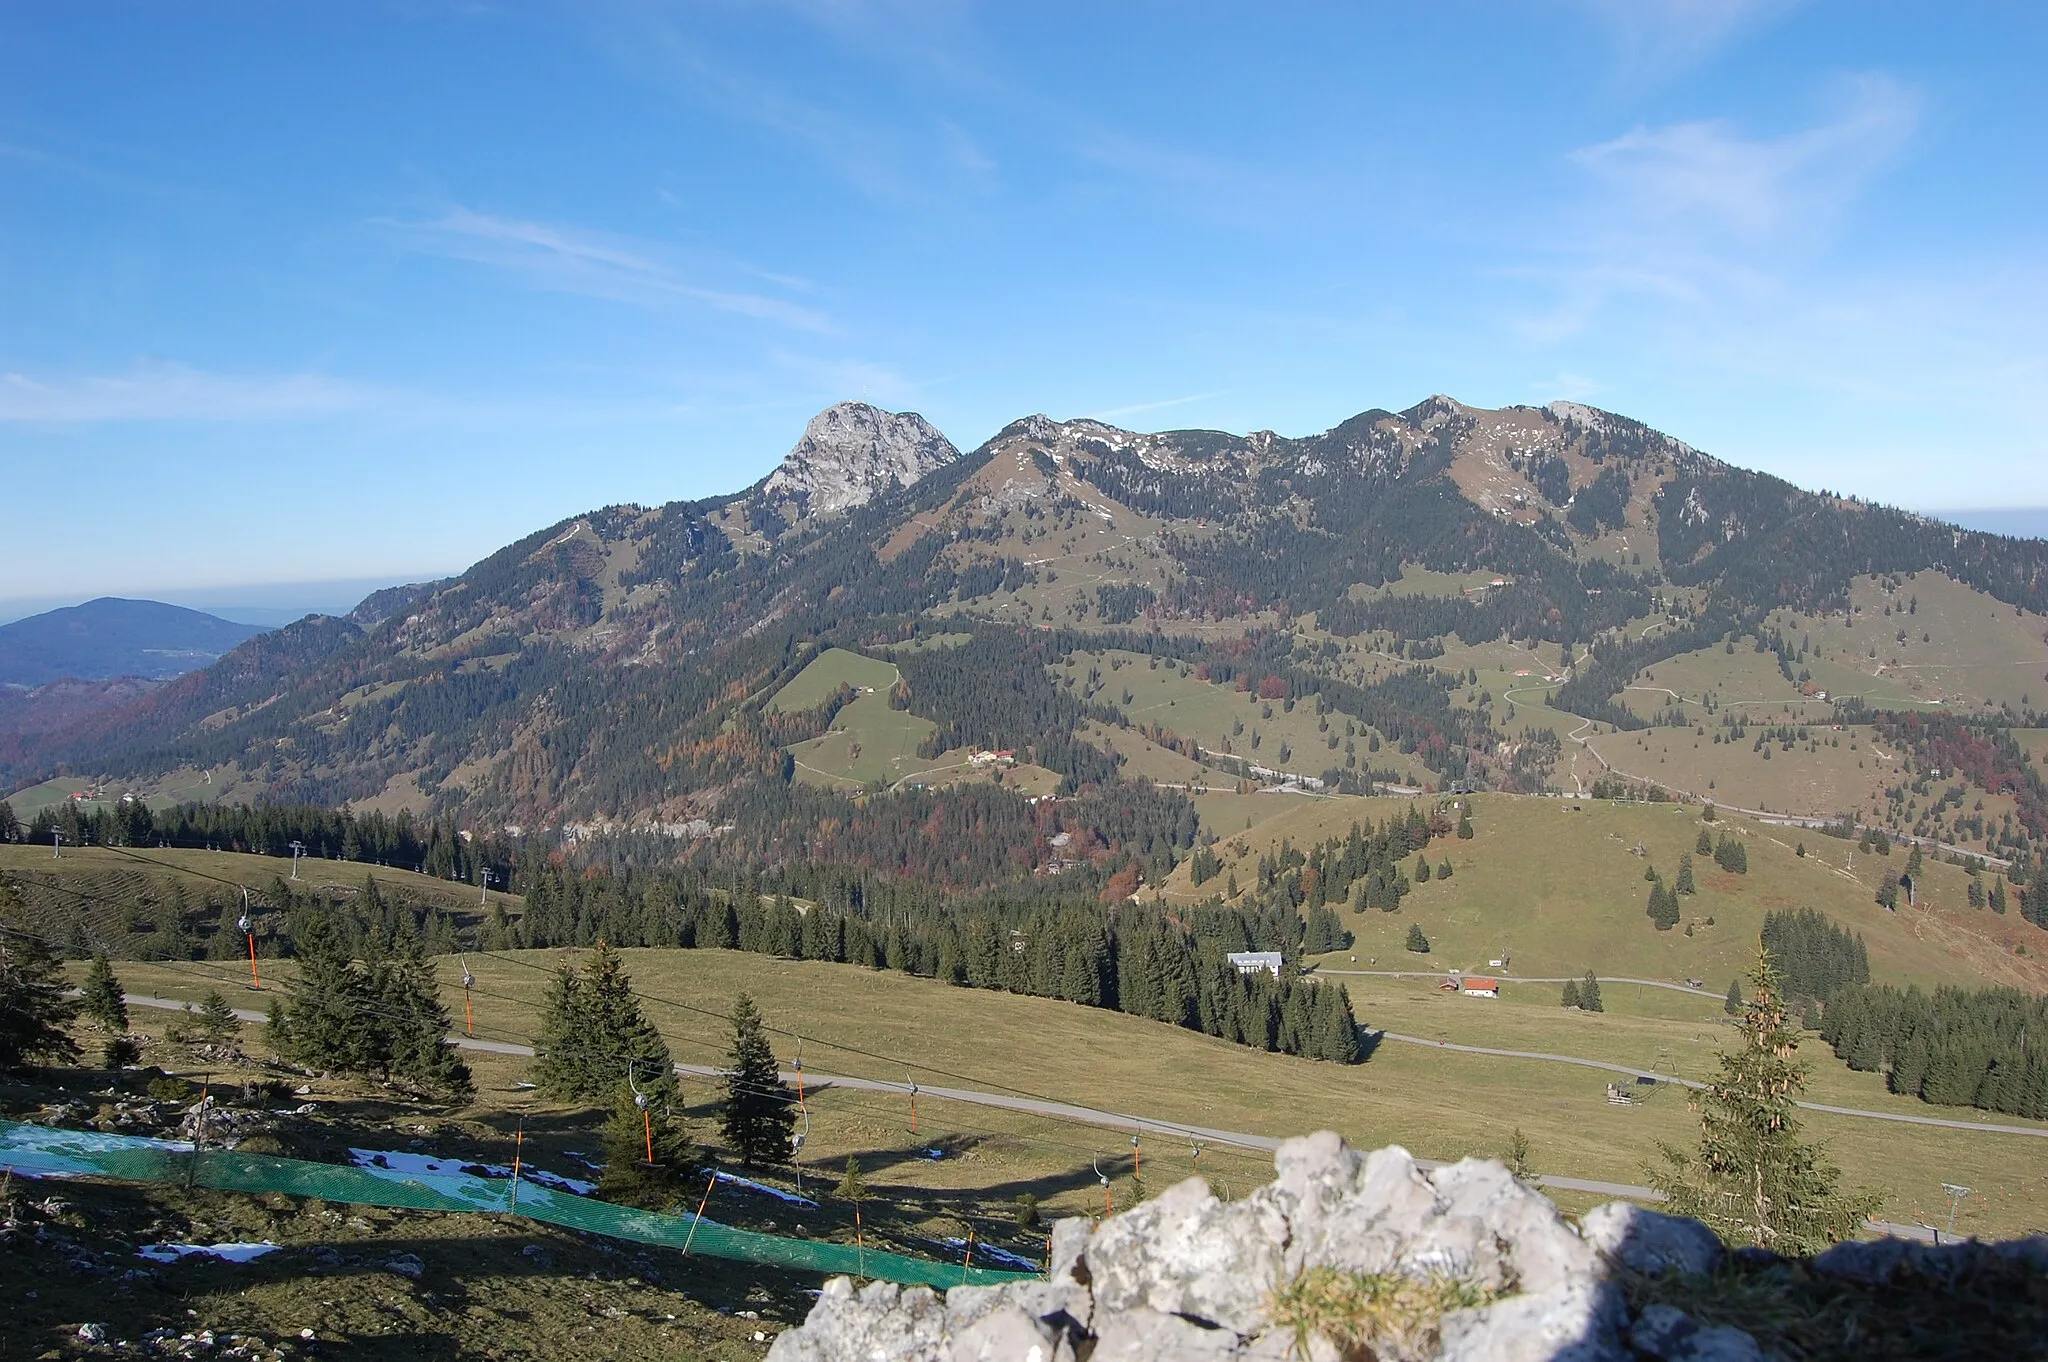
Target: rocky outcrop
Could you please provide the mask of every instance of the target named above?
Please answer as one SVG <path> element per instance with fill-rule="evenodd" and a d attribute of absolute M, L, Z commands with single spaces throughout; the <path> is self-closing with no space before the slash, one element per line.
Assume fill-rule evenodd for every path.
<path fill-rule="evenodd" d="M 1056 1226 L 1047 1280 L 934 1292 L 877 1283 L 858 1291 L 844 1278 L 829 1283 L 804 1325 L 776 1340 L 770 1362 L 1064 1362 L 1162 1362 L 1166 1359 L 1452 1359 L 1459 1362 L 1594 1362 L 1639 1358 L 1738 1358 L 1762 1355 L 1740 1329 L 1700 1327 L 1675 1308 L 1632 1316 L 1619 1276 L 1711 1272 L 1722 1260 L 1721 1244 L 1706 1227 L 1628 1205 L 1601 1207 L 1576 1228 L 1546 1198 L 1494 1161 L 1469 1160 L 1431 1171 L 1398 1145 L 1363 1154 L 1326 1131 L 1281 1145 L 1274 1181 L 1240 1201 L 1221 1202 L 1199 1178 L 1101 1223 L 1071 1219 Z M 1441 1315 L 1402 1304 L 1420 1298 L 1451 1302 Z"/>
<path fill-rule="evenodd" d="M 802 438 L 761 486 L 761 494 L 771 503 L 801 514 L 829 514 L 867 503 L 876 493 L 892 485 L 909 486 L 937 468 L 956 460 L 960 452 L 947 438 L 916 413 L 891 413 L 860 402 L 841 402 L 826 409 L 810 420 Z"/>

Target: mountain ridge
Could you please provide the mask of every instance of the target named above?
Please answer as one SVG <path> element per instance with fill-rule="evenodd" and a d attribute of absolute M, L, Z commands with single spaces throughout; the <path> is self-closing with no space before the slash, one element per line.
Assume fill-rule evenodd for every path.
<path fill-rule="evenodd" d="M 783 466 L 748 489 L 697 501 L 597 508 L 530 533 L 453 578 L 377 593 L 345 620 L 311 616 L 121 708 L 34 742 L 8 769 L 15 781 L 61 766 L 137 776 L 185 765 L 231 765 L 275 798 L 407 803 L 493 824 L 691 824 L 761 782 L 790 782 L 792 751 L 842 719 L 769 713 L 765 701 L 829 643 L 899 659 L 910 713 L 952 738 L 1029 753 L 1067 789 L 1113 781 L 1123 756 L 1078 736 L 1085 723 L 1133 724 L 1111 705 L 1063 700 L 1045 670 L 1077 649 L 1117 644 L 1220 677 L 1256 666 L 1267 681 L 1393 743 L 1430 782 L 1525 786 L 1544 778 L 1502 706 L 1469 704 L 1426 659 L 1487 640 L 1569 651 L 1553 684 L 1561 711 L 1625 729 L 1645 723 L 1616 698 L 1641 670 L 1737 636 L 1778 637 L 1773 611 L 1839 612 L 1868 575 L 1940 570 L 2024 616 L 2048 607 L 2048 546 L 1964 531 L 1735 468 L 1627 417 L 1578 404 L 1482 409 L 1437 394 L 1398 413 L 1374 408 L 1309 437 L 1193 430 L 1136 433 L 1101 421 L 1022 417 L 963 455 L 919 417 L 842 403 L 815 417 Z M 891 650 L 950 630 L 976 647 L 914 656 Z M 1359 758 L 1348 752 L 1335 782 L 1371 783 Z M 1391 648 L 1413 675 L 1373 670 Z M 992 677 L 1015 688 L 993 704 Z"/>

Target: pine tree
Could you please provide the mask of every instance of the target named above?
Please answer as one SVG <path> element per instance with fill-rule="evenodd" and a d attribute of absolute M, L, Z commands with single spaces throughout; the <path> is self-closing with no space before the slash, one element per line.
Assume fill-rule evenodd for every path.
<path fill-rule="evenodd" d="M 368 982 L 356 964 L 335 920 L 327 913 L 304 911 L 293 916 L 290 931 L 298 969 L 281 996 L 271 1004 L 267 1032 L 272 1049 L 286 1062 L 328 1073 L 369 1072 L 377 1057 L 371 1013 L 373 1005 Z"/>
<path fill-rule="evenodd" d="M 870 1193 L 862 1174 L 858 1157 L 850 1155 L 847 1159 L 843 1175 L 835 1190 L 837 1197 L 857 1206 L 869 1198 Z"/>
<path fill-rule="evenodd" d="M 225 997 L 217 990 L 209 990 L 197 1009 L 190 1013 L 189 1033 L 196 1043 L 221 1046 L 232 1045 L 241 1038 L 241 1021 Z"/>
<path fill-rule="evenodd" d="M 1585 1010 L 1591 1012 L 1604 1012 L 1598 979 L 1590 968 L 1580 982 L 1579 991 L 1580 1006 Z"/>
<path fill-rule="evenodd" d="M 1507 1146 L 1503 1152 L 1502 1159 L 1512 1173 L 1518 1178 L 1526 1179 L 1532 1176 L 1532 1145 L 1520 1127 L 1515 1127 Z"/>
<path fill-rule="evenodd" d="M 1666 931 L 1676 925 L 1682 915 L 1676 894 L 1659 883 L 1653 886 L 1646 909 L 1646 915 L 1650 917 L 1657 930 Z"/>
<path fill-rule="evenodd" d="M 618 1083 L 602 1134 L 605 1162 L 598 1181 L 598 1196 L 607 1201 L 660 1210 L 672 1205 L 699 1165 L 699 1158 L 682 1122 L 650 1095 L 644 1112 L 630 1082 Z M 647 1161 L 650 1139 L 653 1150 L 652 1162 Z"/>
<path fill-rule="evenodd" d="M 391 956 L 378 962 L 371 972 L 370 989 L 377 1010 L 378 1062 L 388 1077 L 397 1077 L 447 1101 L 466 1101 L 475 1094 L 471 1072 L 456 1050 L 445 1041 L 451 1025 L 422 944 L 407 925 L 400 929 Z"/>
<path fill-rule="evenodd" d="M 545 997 L 536 1046 L 535 1083 L 552 1097 L 575 1101 L 607 1100 L 630 1068 L 643 1090 L 656 1092 L 665 1103 L 674 1090 L 673 1062 L 664 1040 L 644 1016 L 618 954 L 600 940 L 580 973 L 565 965 L 551 983 Z"/>
<path fill-rule="evenodd" d="M 1575 1008 L 1581 1006 L 1578 981 L 1567 978 L 1563 986 L 1561 1002 L 1565 1008 Z"/>
<path fill-rule="evenodd" d="M 1752 1000 L 1741 1016 L 1741 1047 L 1721 1057 L 1721 1075 L 1690 1103 L 1701 1116 L 1701 1137 L 1696 1154 L 1660 1143 L 1664 1164 L 1650 1169 L 1650 1183 L 1667 1196 L 1667 1212 L 1699 1218 L 1731 1242 L 1750 1244 L 1791 1256 L 1809 1254 L 1858 1233 L 1877 1204 L 1875 1195 L 1841 1190 L 1839 1169 L 1826 1161 L 1824 1146 L 1802 1140 L 1796 1113 L 1807 1071 L 1795 1058 L 1798 1036 L 1790 1025 L 1769 953 L 1761 950 L 1751 972 Z"/>
<path fill-rule="evenodd" d="M 67 997 L 68 986 L 60 964 L 39 938 L 16 927 L 14 913 L 20 907 L 6 884 L 0 882 L 0 1070 L 14 1069 L 39 1058 L 61 1063 L 79 1057 L 79 1048 L 64 1029 L 80 1010 L 80 1001 Z"/>
<path fill-rule="evenodd" d="M 1689 853 L 1683 853 L 1681 857 L 1673 888 L 1677 894 L 1692 895 L 1696 893 L 1693 863 L 1693 856 Z"/>
<path fill-rule="evenodd" d="M 83 990 L 80 1010 L 102 1031 L 116 1035 L 127 1033 L 129 1020 L 121 985 L 104 953 L 99 953 L 94 956 Z"/>
<path fill-rule="evenodd" d="M 1405 946 L 1408 951 L 1416 953 L 1428 953 L 1430 949 L 1430 943 L 1418 924 L 1411 923 L 1406 939 Z"/>
<path fill-rule="evenodd" d="M 784 1162 L 789 1156 L 791 1135 L 796 1120 L 795 1095 L 782 1083 L 762 1018 L 749 994 L 740 993 L 732 1010 L 733 1038 L 723 1076 L 726 1093 L 720 1128 L 726 1145 L 747 1165 Z"/>

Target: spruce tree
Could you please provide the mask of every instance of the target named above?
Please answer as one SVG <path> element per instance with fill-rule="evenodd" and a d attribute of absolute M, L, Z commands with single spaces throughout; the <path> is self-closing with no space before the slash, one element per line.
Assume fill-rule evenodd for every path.
<path fill-rule="evenodd" d="M 1842 1191 L 1839 1170 L 1826 1161 L 1824 1146 L 1801 1139 L 1796 1100 L 1805 1087 L 1806 1068 L 1794 1058 L 1798 1044 L 1768 952 L 1760 950 L 1751 974 L 1752 1000 L 1741 1016 L 1739 1048 L 1721 1056 L 1721 1074 L 1690 1103 L 1701 1116 L 1701 1136 L 1696 1153 L 1660 1143 L 1664 1164 L 1649 1168 L 1651 1184 L 1667 1196 L 1667 1212 L 1699 1218 L 1730 1242 L 1757 1246 L 1790 1256 L 1809 1254 L 1859 1233 L 1878 1199 L 1867 1193 Z"/>
<path fill-rule="evenodd" d="M 1714 852 L 1714 843 L 1708 831 L 1703 827 L 1699 833 L 1696 843 L 1695 850 L 1700 856 L 1712 856 Z"/>
<path fill-rule="evenodd" d="M 605 1162 L 599 1177 L 597 1196 L 607 1201 L 658 1210 L 673 1205 L 699 1165 L 699 1156 L 683 1125 L 666 1105 L 649 1096 L 644 1112 L 630 1082 L 618 1083 L 602 1134 Z M 648 1144 L 652 1142 L 653 1162 L 648 1163 Z"/>
<path fill-rule="evenodd" d="M 15 1069 L 39 1058 L 61 1063 L 77 1058 L 80 1050 L 64 1028 L 80 1011 L 80 1001 L 66 996 L 69 989 L 60 964 L 39 938 L 19 928 L 12 913 L 20 907 L 6 884 L 0 882 L 0 1070 Z"/>
<path fill-rule="evenodd" d="M 726 1093 L 720 1128 L 726 1145 L 747 1165 L 786 1162 L 790 1152 L 790 1139 L 796 1119 L 795 1094 L 782 1082 L 762 1018 L 749 994 L 742 992 L 735 1001 L 732 1012 L 733 1034 L 723 1078 Z"/>
<path fill-rule="evenodd" d="M 2007 911 L 2007 899 L 2005 891 L 2005 882 L 2003 877 L 1996 877 L 1989 895 L 1989 905 L 1993 912 L 2002 915 Z"/>
<path fill-rule="evenodd" d="M 1418 884 L 1427 883 L 1432 877 L 1432 868 L 1425 853 L 1419 853 L 1417 859 L 1413 876 L 1414 882 Z"/>
<path fill-rule="evenodd" d="M 1430 943 L 1418 924 L 1411 923 L 1406 939 L 1405 946 L 1408 951 L 1427 954 L 1430 950 Z"/>
<path fill-rule="evenodd" d="M 377 963 L 371 972 L 370 989 L 377 1010 L 376 1029 L 379 1039 L 377 1061 L 386 1073 L 448 1101 L 466 1101 L 475 1093 L 471 1072 L 456 1050 L 445 1042 L 451 1023 L 422 944 L 407 925 L 400 929 L 391 955 Z"/>
<path fill-rule="evenodd" d="M 289 928 L 298 969 L 281 996 L 271 1004 L 267 1034 L 272 1048 L 284 1061 L 321 1072 L 359 1073 L 369 1071 L 378 1056 L 370 989 L 334 919 L 324 912 L 303 911 L 294 915 Z"/>
<path fill-rule="evenodd" d="M 1456 831 L 1456 836 L 1460 839 L 1469 840 L 1473 838 L 1475 834 L 1468 812 L 1461 814 Z"/>
<path fill-rule="evenodd" d="M 231 1045 L 241 1038 L 241 1022 L 230 1003 L 218 990 L 209 990 L 197 1009 L 190 1013 L 189 1032 L 193 1040 L 199 1043 L 213 1045 Z"/>
<path fill-rule="evenodd" d="M 80 1001 L 82 1013 L 102 1031 L 116 1035 L 124 1034 L 129 1029 L 129 1020 L 121 985 L 104 953 L 94 955 Z"/>
<path fill-rule="evenodd" d="M 1528 1179 L 1533 1173 L 1531 1143 L 1519 1126 L 1513 1130 L 1506 1148 L 1503 1152 L 1502 1159 L 1516 1178 Z"/>
<path fill-rule="evenodd" d="M 848 1155 L 843 1175 L 835 1190 L 836 1196 L 856 1206 L 870 1197 L 870 1193 L 862 1174 L 858 1157 Z"/>
<path fill-rule="evenodd" d="M 1584 976 L 1580 984 L 1579 991 L 1580 1006 L 1585 1010 L 1591 1012 L 1604 1012 L 1598 979 L 1590 968 Z"/>
<path fill-rule="evenodd" d="M 1685 895 L 1692 895 L 1696 893 L 1693 863 L 1693 856 L 1689 853 L 1683 853 L 1680 859 L 1678 871 L 1673 886 L 1674 892 Z"/>
<path fill-rule="evenodd" d="M 1581 1002 L 1578 982 L 1568 978 L 1563 985 L 1561 1003 L 1565 1008 L 1573 1008 L 1581 1006 Z"/>
<path fill-rule="evenodd" d="M 1436 872 L 1438 879 L 1447 879 L 1453 876 L 1453 865 L 1446 857 L 1439 865 Z"/>
<path fill-rule="evenodd" d="M 1732 1016 L 1741 1015 L 1744 1007 L 1744 1002 L 1740 987 L 1740 980 L 1732 978 L 1724 1002 L 1724 1013 Z"/>
<path fill-rule="evenodd" d="M 643 1014 L 619 955 L 600 940 L 580 973 L 564 965 L 545 995 L 536 1046 L 535 1083 L 553 1097 L 575 1101 L 606 1100 L 630 1069 L 643 1091 L 654 1091 L 666 1102 L 674 1091 L 673 1061 L 664 1040 Z"/>

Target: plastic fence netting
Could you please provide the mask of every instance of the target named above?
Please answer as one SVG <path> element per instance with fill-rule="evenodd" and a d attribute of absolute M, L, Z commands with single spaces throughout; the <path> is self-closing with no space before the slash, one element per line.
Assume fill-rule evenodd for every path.
<path fill-rule="evenodd" d="M 0 1167 L 39 1177 L 96 1177 L 129 1182 L 176 1184 L 247 1193 L 275 1192 L 306 1199 L 448 1213 L 511 1213 L 578 1231 L 716 1257 L 831 1275 L 842 1274 L 938 1288 L 1029 1279 L 1033 1274 L 977 1268 L 825 1240 L 796 1239 L 740 1229 L 690 1215 L 660 1214 L 593 1200 L 519 1181 L 461 1173 L 421 1173 L 334 1165 L 223 1150 L 196 1150 L 188 1143 L 58 1129 L 24 1123 L 0 1122 Z"/>

